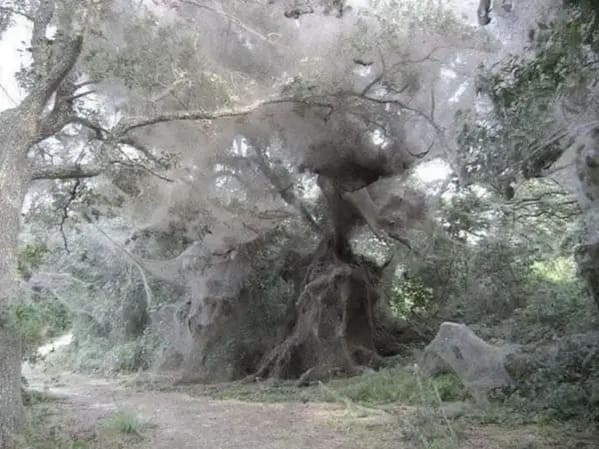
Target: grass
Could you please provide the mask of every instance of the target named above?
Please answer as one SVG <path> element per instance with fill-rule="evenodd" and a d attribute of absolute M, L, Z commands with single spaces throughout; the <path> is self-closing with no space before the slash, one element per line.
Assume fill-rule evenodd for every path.
<path fill-rule="evenodd" d="M 492 401 L 486 406 L 477 406 L 469 402 L 469 396 L 458 378 L 452 375 L 445 375 L 434 378 L 422 377 L 414 367 L 393 367 L 351 378 L 333 380 L 298 389 L 295 382 L 270 380 L 249 384 L 237 382 L 212 385 L 193 385 L 177 386 L 176 390 L 193 395 L 209 396 L 215 399 L 229 399 L 253 402 L 331 402 L 342 404 L 345 410 L 344 415 L 332 424 L 351 434 L 366 447 L 374 449 L 458 449 L 464 447 L 464 442 L 470 440 L 475 445 L 483 441 L 490 447 L 503 447 L 507 449 L 552 449 L 564 447 L 566 442 L 575 441 L 580 448 L 589 449 L 597 447 L 592 443 L 588 443 L 593 437 L 584 437 L 579 429 L 570 429 L 563 423 L 555 421 L 549 425 L 506 403 Z"/>
<path fill-rule="evenodd" d="M 124 434 L 133 434 L 140 435 L 140 430 L 143 424 L 142 420 L 136 413 L 126 410 L 117 410 L 114 414 L 110 421 L 110 427 L 115 430 Z"/>
<path fill-rule="evenodd" d="M 412 368 L 389 368 L 352 378 L 339 379 L 298 389 L 294 383 L 268 381 L 255 384 L 236 383 L 206 386 L 178 386 L 188 393 L 205 395 L 209 392 L 212 397 L 264 402 L 299 401 L 318 401 L 335 402 L 343 405 L 342 413 L 331 415 L 331 425 L 351 435 L 360 446 L 375 449 L 460 449 L 464 447 L 499 447 L 507 449 L 548 449 L 565 448 L 595 449 L 599 435 L 573 428 L 569 429 L 559 422 L 549 424 L 519 422 L 518 414 L 500 403 L 492 401 L 490 409 L 478 409 L 459 401 L 467 396 L 461 384 L 452 375 L 433 379 L 423 378 Z M 123 407 L 99 422 L 85 423 L 85 417 L 75 415 L 60 402 L 40 397 L 28 409 L 30 423 L 23 441 L 18 447 L 30 449 L 146 449 L 141 433 L 148 427 L 138 414 Z M 450 405 L 464 406 L 473 414 L 459 415 L 450 413 Z M 162 385 L 151 377 L 152 383 L 147 386 L 155 388 Z M 144 387 L 141 381 L 134 386 Z M 450 404 L 444 401 L 458 401 Z"/>
<path fill-rule="evenodd" d="M 55 401 L 51 398 L 41 399 L 31 403 L 26 407 L 27 419 L 27 424 L 22 434 L 17 441 L 17 447 L 27 449 L 145 449 L 140 433 L 144 425 L 137 415 L 127 411 L 119 410 L 107 421 L 102 421 L 87 423 L 82 421 L 82 417 L 75 415 L 59 401 Z"/>
<path fill-rule="evenodd" d="M 373 449 L 388 449 L 402 447 L 413 449 L 458 449 L 461 441 L 459 425 L 448 418 L 441 406 L 445 401 L 462 401 L 467 399 L 468 395 L 459 379 L 451 374 L 433 378 L 423 378 L 414 367 L 391 367 L 349 378 L 337 379 L 300 388 L 296 386 L 296 382 L 270 380 L 250 384 L 238 382 L 213 385 L 189 385 L 175 387 L 180 391 L 194 395 L 209 396 L 215 399 L 229 399 L 253 402 L 332 402 L 342 404 L 345 410 L 343 417 L 333 424 L 354 435 L 356 440 Z"/>
<path fill-rule="evenodd" d="M 412 367 L 393 367 L 370 372 L 363 375 L 349 378 L 335 379 L 325 383 L 314 384 L 308 387 L 298 388 L 294 381 L 268 381 L 252 384 L 236 382 L 223 384 L 178 386 L 177 389 L 193 395 L 207 395 L 216 399 L 232 399 L 253 402 L 343 402 L 347 400 L 364 405 L 373 406 L 396 403 L 407 405 L 433 405 L 440 401 L 460 401 L 468 399 L 468 395 L 459 378 L 453 375 L 445 375 L 434 378 L 421 378 Z"/>
<path fill-rule="evenodd" d="M 341 395 L 359 403 L 374 405 L 394 403 L 399 402 L 406 405 L 434 405 L 441 401 L 455 401 L 467 399 L 468 395 L 459 379 L 454 375 L 445 375 L 434 378 L 423 378 L 412 370 L 404 368 L 388 368 L 361 376 L 340 381 L 333 381 L 329 383 L 329 387 L 335 390 Z"/>
<path fill-rule="evenodd" d="M 348 410 L 356 410 L 360 412 L 353 420 L 348 421 L 347 429 L 363 442 L 368 442 L 368 447 L 386 449 L 401 447 L 417 449 L 458 449 L 463 441 L 462 434 L 458 424 L 450 420 L 444 410 L 442 394 L 448 399 L 454 400 L 465 398 L 466 394 L 460 381 L 451 375 L 436 379 L 422 378 L 416 370 L 399 369 L 395 368 L 361 376 L 344 385 L 338 385 L 336 391 L 327 386 L 320 386 L 339 402 L 344 402 Z M 387 405 L 392 403 L 402 406 L 386 410 L 387 416 L 377 421 L 359 419 L 368 417 L 369 413 L 375 417 L 381 412 L 381 408 L 375 405 Z M 376 407 L 368 410 L 367 406 Z"/>

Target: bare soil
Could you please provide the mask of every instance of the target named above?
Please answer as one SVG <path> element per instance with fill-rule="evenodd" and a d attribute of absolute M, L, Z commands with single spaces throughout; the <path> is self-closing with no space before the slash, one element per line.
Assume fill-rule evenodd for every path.
<path fill-rule="evenodd" d="M 599 447 L 599 434 L 591 429 L 576 430 L 561 426 L 480 424 L 475 421 L 449 421 L 437 411 L 398 404 L 386 407 L 368 408 L 348 401 L 344 403 L 300 402 L 261 402 L 259 393 L 255 402 L 212 398 L 208 396 L 216 386 L 209 388 L 199 386 L 175 387 L 164 379 L 154 383 L 128 378 L 102 379 L 50 369 L 41 362 L 40 366 L 23 366 L 32 390 L 42 391 L 57 400 L 40 406 L 52 417 L 53 426 L 73 441 L 85 441 L 84 445 L 69 443 L 59 448 L 122 449 L 389 449 L 593 449 Z M 117 411 L 140 417 L 141 424 L 132 436 L 108 431 Z M 40 423 L 45 433 L 57 433 L 44 423 Z M 31 447 L 56 449 L 58 445 L 31 445 Z M 246 387 L 260 390 L 260 385 Z"/>
<path fill-rule="evenodd" d="M 177 391 L 147 391 L 125 386 L 115 380 L 96 379 L 72 374 L 64 374 L 45 384 L 44 391 L 56 398 L 54 414 L 64 416 L 63 422 L 75 440 L 105 441 L 102 434 L 118 410 L 139 416 L 142 423 L 139 433 L 135 437 L 123 435 L 116 443 L 111 439 L 110 447 L 126 449 L 361 449 L 422 449 L 421 432 L 431 432 L 430 426 L 443 430 L 431 447 L 456 449 L 589 449 L 597 447 L 597 434 L 557 435 L 538 426 L 511 427 L 495 425 L 468 425 L 456 431 L 460 434 L 459 443 L 444 441 L 444 422 L 429 416 L 422 416 L 422 412 L 413 407 L 395 407 L 391 412 L 345 404 L 284 402 L 280 403 L 246 402 L 234 400 L 218 400 Z"/>
<path fill-rule="evenodd" d="M 141 434 L 143 447 L 158 449 L 304 449 L 363 448 L 351 433 L 343 430 L 336 423 L 346 413 L 343 407 L 335 404 L 315 403 L 250 403 L 232 400 L 215 400 L 204 397 L 192 397 L 184 393 L 152 391 L 136 391 L 121 386 L 114 381 L 94 379 L 73 375 L 61 378 L 58 385 L 46 386 L 45 392 L 57 398 L 59 408 L 76 418 L 77 435 L 94 434 L 98 429 L 107 424 L 117 411 L 137 414 L 145 425 Z"/>

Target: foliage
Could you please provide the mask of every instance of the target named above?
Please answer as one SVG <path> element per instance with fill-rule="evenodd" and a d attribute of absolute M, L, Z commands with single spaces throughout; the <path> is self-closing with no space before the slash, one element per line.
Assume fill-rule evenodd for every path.
<path fill-rule="evenodd" d="M 143 13 L 125 10 L 113 11 L 112 24 L 93 31 L 96 37 L 91 42 L 82 62 L 89 76 L 120 81 L 128 92 L 129 98 L 127 104 L 128 112 L 132 114 L 154 109 L 165 102 L 171 107 L 181 108 L 181 99 L 185 99 L 184 108 L 192 109 L 214 107 L 230 101 L 229 83 L 235 77 L 237 82 L 243 79 L 239 73 L 231 71 L 225 75 L 198 44 L 198 35 L 192 31 L 192 22 L 188 22 L 186 27 L 181 27 L 179 23 L 168 25 L 161 24 L 155 15 L 147 10 Z M 114 35 L 114 28 L 118 28 L 121 35 L 119 45 L 114 45 L 106 36 Z M 197 95 L 200 91 L 205 95 Z"/>
<path fill-rule="evenodd" d="M 149 369 L 154 363 L 161 347 L 164 343 L 159 329 L 149 328 L 138 338 L 130 340 L 120 341 L 105 337 L 91 335 L 86 337 L 75 331 L 76 338 L 75 342 L 69 349 L 66 359 L 68 363 L 73 369 L 84 372 L 91 372 L 107 374 L 123 373 Z"/>
<path fill-rule="evenodd" d="M 578 135 L 584 132 L 580 119 L 592 103 L 592 93 L 598 81 L 599 23 L 596 15 L 587 13 L 588 8 L 597 8 L 585 1 L 572 4 L 552 23 L 540 24 L 533 43 L 534 57 L 515 55 L 500 63 L 499 68 L 482 72 L 479 79 L 479 89 L 491 99 L 494 108 L 491 114 L 459 113 L 464 120 L 464 127 L 459 140 L 460 165 L 465 178 L 491 186 L 499 193 L 505 192 L 509 185 L 521 177 L 528 178 L 540 177 L 573 143 Z M 568 121 L 578 126 L 568 130 Z"/>
<path fill-rule="evenodd" d="M 252 316 L 248 316 L 248 320 L 265 324 L 269 327 L 275 327 L 280 325 L 284 319 L 290 302 L 294 300 L 294 286 L 291 279 L 285 279 L 285 271 L 294 270 L 293 266 L 300 263 L 294 247 L 298 243 L 284 227 L 276 228 L 265 236 L 253 242 L 244 250 L 246 257 L 251 257 L 252 263 L 251 272 L 246 284 L 254 303 L 252 310 Z"/>
<path fill-rule="evenodd" d="M 20 248 L 18 255 L 18 270 L 20 275 L 27 281 L 31 276 L 33 271 L 40 267 L 44 260 L 44 258 L 47 254 L 49 250 L 47 246 L 43 243 L 29 243 Z"/>
<path fill-rule="evenodd" d="M 599 417 L 596 406 L 599 399 L 597 395 L 599 384 L 599 363 L 595 356 L 599 350 L 596 333 L 572 335 L 556 341 L 553 345 L 537 347 L 535 352 L 529 355 L 531 362 L 539 367 L 526 377 L 518 392 L 523 401 L 520 405 L 524 410 L 540 412 L 551 418 L 560 420 L 577 419 L 583 419 L 591 422 L 596 421 Z M 513 404 L 519 398 L 509 398 Z"/>
<path fill-rule="evenodd" d="M 421 314 L 425 313 L 433 308 L 433 288 L 424 286 L 422 282 L 418 280 L 408 279 L 403 279 L 393 284 L 387 296 L 393 315 L 400 318 L 406 318 L 417 314 Z"/>
<path fill-rule="evenodd" d="M 52 338 L 60 335 L 66 332 L 70 327 L 72 323 L 72 316 L 66 306 L 57 300 L 43 299 L 37 302 L 29 301 L 21 301 L 13 306 L 13 311 L 17 328 L 22 336 L 26 351 L 33 351 Z"/>
<path fill-rule="evenodd" d="M 579 212 L 574 200 L 559 189 L 540 182 L 519 183 L 520 178 L 537 178 L 553 164 L 573 142 L 556 110 L 571 118 L 588 108 L 587 98 L 597 84 L 598 16 L 584 13 L 595 6 L 590 0 L 578 0 L 553 24 L 541 24 L 533 42 L 534 57 L 514 56 L 502 62 L 496 71 L 482 71 L 477 84 L 494 105 L 491 113 L 461 113 L 464 125 L 459 141 L 460 179 L 470 184 L 441 192 L 437 217 L 440 232 L 414 239 L 414 251 L 406 252 L 384 293 L 396 317 L 418 320 L 431 330 L 442 320 L 464 321 L 488 328 L 488 336 L 520 341 L 543 340 L 584 327 L 589 301 L 584 287 L 575 274 L 572 259 L 573 241 L 571 223 Z M 283 94 L 322 96 L 333 103 L 327 121 L 346 92 L 371 78 L 349 79 L 345 75 L 359 69 L 378 77 L 364 90 L 348 95 L 354 102 L 368 95 L 377 108 L 351 106 L 355 121 L 362 113 L 370 129 L 394 136 L 400 132 L 380 117 L 388 115 L 422 119 L 429 128 L 435 116 L 435 89 L 421 88 L 437 81 L 437 70 L 421 69 L 439 63 L 437 49 L 470 41 L 471 37 L 440 2 L 371 2 L 382 7 L 377 14 L 362 11 L 329 51 L 312 51 L 304 58 L 295 48 L 287 52 L 302 63 L 267 77 L 268 90 L 250 76 L 213 60 L 203 41 L 202 26 L 159 25 L 154 15 L 125 12 L 90 33 L 81 64 L 86 76 L 103 80 L 104 94 L 113 88 L 117 128 L 128 122 L 122 116 L 159 115 L 166 111 L 205 111 L 236 103 L 233 87 L 245 85 L 262 99 L 281 83 Z M 145 281 L 142 269 L 129 260 L 133 257 L 167 259 L 212 234 L 217 219 L 203 209 L 204 184 L 190 182 L 214 168 L 200 165 L 206 152 L 189 129 L 166 126 L 147 134 L 153 145 L 190 146 L 181 160 L 188 165 L 179 171 L 178 157 L 159 156 L 162 168 L 173 169 L 177 180 L 185 179 L 194 188 L 187 192 L 164 188 L 166 198 L 191 197 L 161 211 L 116 215 L 92 210 L 97 230 L 72 217 L 80 235 L 70 238 L 71 249 L 43 243 L 27 243 L 19 254 L 19 270 L 26 281 L 46 264 L 71 277 L 72 284 L 59 291 L 37 291 L 38 299 L 16 305 L 14 316 L 28 344 L 33 347 L 73 325 L 75 340 L 69 359 L 76 369 L 113 373 L 149 369 L 168 336 L 172 309 L 185 295 L 167 282 Z M 244 317 L 245 341 L 224 344 L 229 353 L 262 352 L 256 347 L 273 343 L 268 339 L 284 321 L 297 295 L 295 278 L 301 271 L 301 255 L 311 243 L 290 221 L 270 232 L 252 231 L 263 236 L 234 257 L 242 257 L 252 268 L 242 293 L 252 300 Z M 285 384 L 250 391 L 240 384 L 215 394 L 227 397 L 285 399 L 292 393 L 303 400 L 353 401 L 367 405 L 397 403 L 429 406 L 468 397 L 455 375 L 424 380 L 407 368 L 388 368 L 298 391 Z M 126 169 L 113 178 L 111 187 L 100 184 L 80 188 L 78 199 L 73 201 L 69 184 L 53 189 L 49 217 L 41 226 L 44 232 L 66 205 L 85 211 L 100 204 L 120 207 L 127 203 L 123 191 L 139 202 L 161 189 L 148 180 L 137 182 L 135 169 Z M 542 400 L 562 418 L 584 413 L 575 408 L 590 390 L 552 375 L 538 381 L 550 386 Z M 304 188 L 295 184 L 289 170 L 290 185 L 267 187 L 274 192 L 273 204 L 287 217 L 296 204 L 282 205 L 285 191 Z M 120 412 L 115 415 L 115 428 L 125 433 L 138 433 L 137 417 Z M 254 174 L 257 151 L 248 156 L 241 150 L 230 159 Z M 256 205 L 235 199 L 228 202 L 245 226 L 244 212 Z M 90 237 L 100 228 L 117 243 L 109 248 Z M 341 62 L 323 75 L 321 60 L 333 61 L 332 52 Z M 285 142 L 280 146 L 301 146 L 312 128 L 307 124 L 298 142 Z M 222 165 L 231 178 L 239 178 L 243 170 Z M 206 131 L 208 141 L 219 141 L 218 131 Z M 248 132 L 241 128 L 227 129 L 224 135 Z M 296 153 L 278 165 L 294 165 Z M 309 105 L 303 105 L 303 118 L 311 119 Z M 265 135 L 279 131 L 266 125 Z M 158 220 L 163 227 L 156 232 L 152 228 Z M 231 120 L 224 129 L 240 124 Z M 134 225 L 142 229 L 129 236 Z M 51 295 L 60 296 L 60 301 L 48 300 Z M 399 106 L 405 97 L 410 107 Z M 114 165 L 109 153 L 105 162 Z M 274 107 L 268 114 L 279 115 Z"/>
<path fill-rule="evenodd" d="M 406 285 L 405 276 L 412 282 L 417 282 L 421 300 L 425 300 L 424 307 L 412 309 L 413 315 L 438 321 L 449 320 L 470 322 L 489 321 L 510 315 L 527 298 L 526 278 L 528 259 L 507 241 L 499 236 L 489 236 L 474 245 L 467 245 L 450 241 L 443 235 L 438 235 L 424 242 L 418 242 L 418 253 L 425 257 L 413 256 L 405 260 L 404 276 L 395 279 L 393 288 L 388 296 L 395 302 L 394 290 L 401 291 L 402 286 Z M 410 297 L 401 299 L 404 303 Z"/>
<path fill-rule="evenodd" d="M 537 324 L 561 333 L 576 332 L 576 330 L 584 329 L 584 323 L 588 323 L 590 317 L 588 292 L 583 281 L 576 276 L 576 269 L 573 258 L 558 257 L 553 260 L 538 261 L 534 262 L 531 268 L 530 278 L 531 290 L 535 292 L 529 299 L 524 309 L 519 312 L 524 319 L 533 326 Z"/>
<path fill-rule="evenodd" d="M 473 239 L 478 239 L 490 230 L 492 220 L 497 214 L 493 202 L 489 200 L 488 196 L 472 188 L 470 188 L 451 196 L 442 204 L 442 225 L 447 232 L 452 238 L 467 242 Z"/>
<path fill-rule="evenodd" d="M 444 231 L 423 237 L 415 234 L 413 239 L 414 251 L 403 253 L 397 258 L 402 261 L 385 288 L 386 297 L 397 315 L 425 325 L 434 331 L 440 322 L 447 320 L 479 325 L 482 338 L 500 338 L 524 343 L 588 329 L 592 326 L 592 302 L 583 282 L 577 275 L 573 258 L 578 210 L 571 197 L 553 183 L 534 180 L 521 184 L 510 201 L 478 185 L 460 189 L 450 184 L 441 197 L 436 219 Z"/>

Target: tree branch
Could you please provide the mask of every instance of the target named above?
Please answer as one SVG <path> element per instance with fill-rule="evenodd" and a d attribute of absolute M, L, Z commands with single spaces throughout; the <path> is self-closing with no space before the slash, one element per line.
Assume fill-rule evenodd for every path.
<path fill-rule="evenodd" d="M 205 5 L 193 0 L 180 0 L 181 3 L 190 5 L 199 8 L 207 10 L 223 17 L 234 23 L 243 30 L 265 42 L 271 45 L 276 46 L 283 47 L 283 46 L 272 41 L 268 38 L 272 33 L 265 35 L 251 28 L 243 22 L 238 18 L 222 10 L 217 9 L 207 5 Z"/>
<path fill-rule="evenodd" d="M 24 102 L 34 103 L 40 114 L 52 95 L 71 71 L 78 59 L 81 52 L 83 39 L 82 30 L 63 29 L 54 42 L 46 38 L 47 29 L 53 18 L 55 10 L 55 0 L 41 0 L 34 18 L 31 42 L 31 49 L 33 61 L 33 69 L 38 79 L 34 87 Z"/>
<path fill-rule="evenodd" d="M 8 100 L 12 102 L 14 104 L 12 105 L 18 106 L 18 102 L 13 98 L 5 87 L 1 84 L 0 83 L 0 88 Z"/>
<path fill-rule="evenodd" d="M 18 10 L 12 7 L 0 6 L 0 12 L 6 12 L 12 14 L 18 15 L 25 18 L 30 21 L 32 22 L 36 19 L 31 15 L 23 11 Z"/>
<path fill-rule="evenodd" d="M 126 136 L 119 139 L 118 143 L 130 146 L 134 148 L 145 156 L 149 160 L 153 162 L 158 165 L 161 165 L 161 161 L 154 155 L 151 149 L 133 137 Z"/>
<path fill-rule="evenodd" d="M 157 178 L 170 183 L 176 182 L 172 179 L 158 173 L 154 171 L 148 167 L 140 163 L 132 161 L 120 160 L 112 160 L 108 163 L 115 165 L 121 165 L 131 169 L 144 171 L 153 176 L 157 177 Z"/>
<path fill-rule="evenodd" d="M 31 48 L 32 56 L 36 70 L 41 71 L 48 61 L 44 61 L 43 58 L 48 56 L 48 43 L 46 36 L 47 28 L 54 16 L 55 4 L 55 0 L 41 0 L 33 18 L 33 27 L 31 41 Z"/>
<path fill-rule="evenodd" d="M 318 233 L 322 232 L 321 226 L 316 221 L 305 205 L 295 194 L 292 188 L 294 184 L 289 184 L 285 185 L 282 179 L 270 168 L 263 150 L 257 145 L 253 145 L 256 156 L 257 165 L 262 173 L 275 188 L 283 200 L 288 204 L 296 209 L 304 220 L 310 227 L 314 231 Z"/>
<path fill-rule="evenodd" d="M 40 121 L 40 131 L 36 137 L 36 144 L 54 135 L 60 131 L 71 122 L 73 114 L 73 106 L 72 102 L 68 100 L 76 89 L 71 76 L 66 78 L 58 87 L 56 91 L 54 104 L 52 110 L 44 117 Z"/>
<path fill-rule="evenodd" d="M 67 254 L 70 254 L 70 250 L 68 246 L 68 243 L 66 235 L 64 231 L 64 226 L 69 216 L 69 208 L 70 206 L 76 198 L 79 191 L 79 187 L 81 186 L 81 178 L 77 178 L 72 188 L 69 193 L 69 195 L 62 207 L 62 213 L 61 220 L 59 224 L 59 228 L 63 241 L 64 248 Z"/>
<path fill-rule="evenodd" d="M 96 91 L 94 90 L 88 90 L 90 91 L 86 91 L 79 93 L 73 94 L 68 97 L 67 97 L 62 100 L 68 102 L 72 102 L 75 100 L 80 98 L 91 94 L 96 93 Z"/>
<path fill-rule="evenodd" d="M 31 180 L 58 179 L 74 179 L 89 178 L 99 176 L 105 171 L 105 167 L 98 165 L 75 165 L 69 166 L 59 165 L 48 165 L 44 166 L 34 166 L 32 169 Z"/>
<path fill-rule="evenodd" d="M 106 138 L 105 136 L 109 134 L 109 131 L 98 124 L 93 122 L 89 119 L 84 117 L 76 116 L 70 117 L 69 123 L 73 123 L 78 124 L 91 130 L 95 132 L 96 139 L 101 140 L 105 140 Z"/>
<path fill-rule="evenodd" d="M 153 294 L 149 283 L 146 274 L 146 268 L 140 263 L 139 259 L 126 249 L 126 248 L 111 237 L 102 229 L 98 226 L 86 215 L 83 217 L 114 246 L 124 254 L 132 263 L 138 270 L 140 274 L 146 295 L 147 299 L 148 306 L 151 306 L 153 303 Z"/>
<path fill-rule="evenodd" d="M 226 118 L 243 117 L 263 107 L 280 104 L 289 103 L 300 103 L 315 107 L 327 108 L 331 109 L 333 106 L 327 103 L 311 102 L 307 99 L 299 99 L 296 97 L 283 97 L 256 102 L 245 106 L 228 108 L 212 111 L 201 110 L 193 111 L 185 111 L 161 114 L 154 117 L 143 118 L 121 125 L 114 131 L 114 135 L 121 139 L 126 134 L 133 130 L 165 122 L 180 121 L 209 121 Z"/>
<path fill-rule="evenodd" d="M 61 83 L 73 68 L 76 63 L 81 52 L 83 40 L 83 36 L 79 35 L 64 44 L 62 54 L 55 66 L 50 70 L 47 76 L 43 79 L 38 88 L 34 88 L 31 95 L 40 95 L 43 100 L 43 105 L 45 105 L 51 96 L 57 89 Z"/>

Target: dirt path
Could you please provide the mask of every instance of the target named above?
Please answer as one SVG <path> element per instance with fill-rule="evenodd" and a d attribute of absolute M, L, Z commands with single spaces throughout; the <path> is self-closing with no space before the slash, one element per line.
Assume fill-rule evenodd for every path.
<path fill-rule="evenodd" d="M 68 415 L 73 432 L 82 435 L 94 435 L 109 423 L 117 411 L 139 416 L 143 424 L 142 439 L 139 446 L 148 449 L 321 449 L 362 449 L 364 445 L 356 442 L 354 437 L 339 424 L 347 413 L 345 408 L 339 405 L 322 403 L 274 403 L 244 402 L 232 400 L 215 400 L 208 397 L 198 397 L 179 392 L 154 391 L 123 386 L 119 380 L 100 379 L 61 371 L 52 360 L 57 352 L 70 343 L 70 336 L 64 336 L 41 348 L 38 352 L 46 361 L 34 366 L 25 363 L 23 371 L 32 389 L 44 392 L 58 399 L 58 413 Z"/>
<path fill-rule="evenodd" d="M 219 400 L 176 391 L 156 391 L 124 385 L 123 381 L 96 378 L 61 372 L 60 364 L 54 364 L 58 371 L 50 370 L 43 363 L 37 366 L 24 365 L 24 373 L 34 390 L 43 391 L 59 399 L 52 414 L 63 417 L 61 431 L 70 433 L 74 440 L 95 440 L 95 445 L 67 445 L 68 448 L 153 449 L 330 449 L 403 449 L 429 447 L 423 440 L 439 443 L 435 447 L 469 449 L 589 449 L 598 447 L 599 435 L 585 432 L 551 436 L 545 427 L 535 425 L 517 426 L 467 424 L 460 430 L 461 440 L 452 445 L 446 440 L 454 431 L 448 433 L 446 422 L 437 414 L 417 412 L 416 407 L 400 407 L 392 413 L 357 406 L 347 407 L 339 404 L 290 402 L 284 403 L 243 402 L 235 400 Z M 102 433 L 118 411 L 139 416 L 142 423 L 140 438 L 124 440 L 103 444 Z"/>
<path fill-rule="evenodd" d="M 350 435 L 342 431 L 334 422 L 344 416 L 344 409 L 334 404 L 264 403 L 250 403 L 228 400 L 214 400 L 202 397 L 192 397 L 184 393 L 145 391 L 133 391 L 114 382 L 69 375 L 59 386 L 45 387 L 47 392 L 60 398 L 61 407 L 77 418 L 77 423 L 82 433 L 90 432 L 110 419 L 118 409 L 138 414 L 147 425 L 143 433 L 143 447 L 158 449 L 310 449 L 361 448 Z"/>

